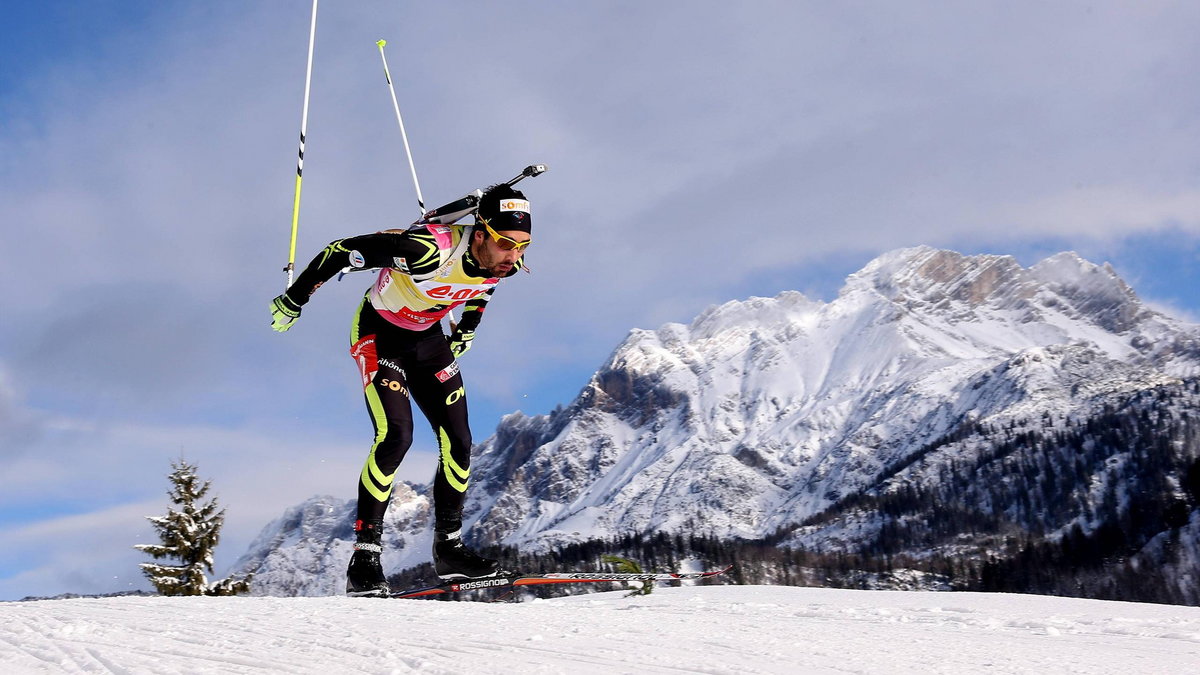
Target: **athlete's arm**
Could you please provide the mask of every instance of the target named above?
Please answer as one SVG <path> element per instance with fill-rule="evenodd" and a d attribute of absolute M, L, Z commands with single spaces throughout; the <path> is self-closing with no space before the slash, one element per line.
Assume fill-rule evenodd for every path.
<path fill-rule="evenodd" d="M 461 319 L 457 324 L 452 334 L 448 337 L 452 352 L 456 358 L 460 356 L 470 349 L 471 345 L 487 304 L 497 288 L 493 286 L 486 294 L 467 302 L 463 305 Z M 524 267 L 524 259 L 522 255 L 511 270 L 505 277 L 511 276 Z"/>
<path fill-rule="evenodd" d="M 470 348 L 487 303 L 494 292 L 494 287 L 484 295 L 463 304 L 461 319 L 448 339 L 452 353 L 456 359 L 466 353 Z"/>
<path fill-rule="evenodd" d="M 272 300 L 270 307 L 273 329 L 278 332 L 288 331 L 300 316 L 302 307 L 316 290 L 340 270 L 347 267 L 367 269 L 377 267 L 396 267 L 409 271 L 413 266 L 435 268 L 438 264 L 438 251 L 431 238 L 407 231 L 391 231 L 347 238 L 332 242 L 312 260 L 285 292 Z M 430 246 L 433 250 L 430 259 Z"/>
<path fill-rule="evenodd" d="M 366 269 L 388 267 L 398 267 L 415 274 L 427 267 L 436 267 L 438 260 L 438 249 L 430 237 L 403 231 L 368 234 L 333 241 L 321 251 L 297 277 L 295 281 L 285 294 L 289 300 L 299 306 L 303 306 L 320 286 L 346 267 Z"/>

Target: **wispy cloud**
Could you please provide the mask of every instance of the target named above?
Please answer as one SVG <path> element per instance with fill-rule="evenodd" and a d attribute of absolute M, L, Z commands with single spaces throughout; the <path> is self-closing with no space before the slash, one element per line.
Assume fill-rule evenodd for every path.
<path fill-rule="evenodd" d="M 0 529 L 0 561 L 6 574 L 0 577 L 0 599 L 11 600 L 31 596 L 51 596 L 66 592 L 93 593 L 149 589 L 136 564 L 150 559 L 132 548 L 133 544 L 154 541 L 144 533 L 146 521 L 140 516 L 155 513 L 152 501 L 99 509 L 78 515 L 40 521 L 29 525 Z"/>

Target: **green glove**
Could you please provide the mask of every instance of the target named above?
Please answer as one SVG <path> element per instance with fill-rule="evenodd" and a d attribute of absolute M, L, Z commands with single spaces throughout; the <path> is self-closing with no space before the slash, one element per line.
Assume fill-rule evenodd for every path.
<path fill-rule="evenodd" d="M 272 327 L 276 332 L 286 332 L 299 317 L 301 313 L 301 307 L 289 298 L 286 293 L 275 298 L 271 303 Z"/>
<path fill-rule="evenodd" d="M 452 354 L 456 359 L 460 357 L 470 349 L 472 341 L 474 337 L 474 331 L 460 331 L 456 330 L 448 338 Z"/>

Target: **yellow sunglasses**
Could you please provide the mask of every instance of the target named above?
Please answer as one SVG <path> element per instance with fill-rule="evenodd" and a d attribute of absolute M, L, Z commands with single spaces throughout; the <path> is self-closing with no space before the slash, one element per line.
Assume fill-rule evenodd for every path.
<path fill-rule="evenodd" d="M 509 237 L 500 234 L 491 227 L 488 220 L 480 218 L 480 220 L 484 225 L 488 233 L 491 237 L 502 250 L 513 250 L 520 251 L 527 247 L 531 242 L 531 240 L 521 241 L 517 241 Z"/>

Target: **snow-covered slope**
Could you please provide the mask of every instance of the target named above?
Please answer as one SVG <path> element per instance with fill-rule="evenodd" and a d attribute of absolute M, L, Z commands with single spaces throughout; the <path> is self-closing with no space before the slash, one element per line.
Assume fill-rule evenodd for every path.
<path fill-rule="evenodd" d="M 475 451 L 467 513 L 470 532 L 477 542 L 513 544 L 536 551 L 597 537 L 667 530 L 701 531 L 723 537 L 761 538 L 787 528 L 893 476 L 894 471 L 968 423 L 1013 424 L 1047 416 L 1083 419 L 1122 396 L 1172 384 L 1200 373 L 1200 329 L 1147 308 L 1113 270 L 1063 252 L 1026 269 L 1007 256 L 972 256 L 923 247 L 886 253 L 849 278 L 835 300 L 820 303 L 795 292 L 728 303 L 705 311 L 689 325 L 669 324 L 655 330 L 633 330 L 570 405 L 544 416 L 509 415 Z M 296 570 L 339 577 L 350 551 L 345 543 L 328 544 L 332 529 L 305 541 L 291 515 L 273 526 L 247 555 L 242 569 L 257 569 L 260 592 L 334 592 L 338 589 L 304 585 Z M 392 571 L 423 561 L 428 547 L 428 499 L 423 490 L 404 489 L 393 496 L 387 565 Z M 348 539 L 348 511 L 337 534 Z"/>
<path fill-rule="evenodd" d="M 999 594 L 854 591 L 787 587 L 708 586 L 658 589 L 651 595 L 628 598 L 618 592 L 515 604 L 336 598 L 119 598 L 0 603 L 0 665 L 6 673 L 368 673 L 788 673 L 1076 673 L 1192 673 L 1200 657 L 1200 608 Z"/>

